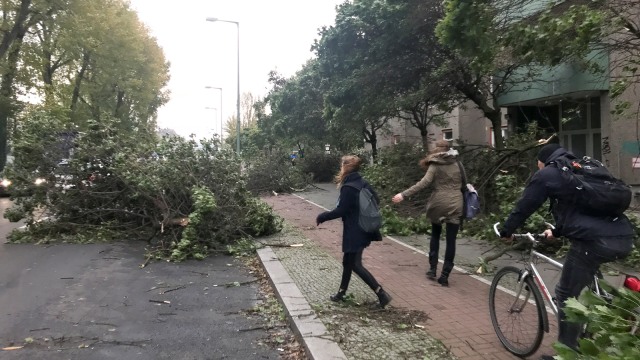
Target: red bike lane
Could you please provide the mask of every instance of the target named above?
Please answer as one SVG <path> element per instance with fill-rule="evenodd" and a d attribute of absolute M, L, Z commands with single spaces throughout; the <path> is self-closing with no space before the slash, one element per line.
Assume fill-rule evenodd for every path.
<path fill-rule="evenodd" d="M 489 285 L 463 272 L 456 270 L 450 275 L 450 287 L 444 287 L 426 278 L 427 262 L 425 255 L 400 242 L 386 238 L 381 242 L 373 243 L 364 253 L 363 261 L 367 267 L 388 292 L 393 296 L 392 306 L 421 311 L 428 315 L 428 320 L 421 324 L 429 334 L 443 342 L 453 354 L 461 359 L 518 359 L 503 347 L 497 337 L 490 320 L 488 304 Z M 315 216 L 324 209 L 319 206 L 294 195 L 283 195 L 263 198 L 274 210 L 290 224 L 298 228 L 309 239 L 313 241 L 337 259 L 342 260 L 341 241 L 342 225 L 340 221 L 331 221 L 315 227 Z M 550 333 L 545 333 L 543 343 L 539 350 L 528 358 L 535 359 L 544 354 L 555 354 L 551 346 L 557 335 L 556 319 L 549 313 Z"/>

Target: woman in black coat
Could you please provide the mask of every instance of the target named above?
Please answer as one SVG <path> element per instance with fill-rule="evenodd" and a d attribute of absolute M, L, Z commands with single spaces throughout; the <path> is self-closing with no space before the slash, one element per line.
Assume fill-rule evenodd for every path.
<path fill-rule="evenodd" d="M 342 241 L 343 261 L 343 270 L 341 283 L 338 292 L 329 298 L 333 301 L 340 301 L 344 299 L 353 271 L 377 294 L 382 309 L 391 301 L 391 296 L 385 292 L 370 272 L 362 264 L 363 249 L 369 246 L 372 240 L 381 240 L 380 232 L 368 233 L 361 229 L 358 223 L 359 213 L 359 188 L 367 187 L 374 195 L 378 199 L 370 185 L 364 180 L 358 172 L 362 160 L 356 156 L 343 156 L 339 174 L 334 178 L 340 189 L 340 194 L 337 206 L 334 210 L 321 213 L 317 217 L 316 221 L 317 225 L 333 219 L 342 218 L 343 224 L 343 237 Z M 348 183 L 356 186 L 343 186 Z"/>

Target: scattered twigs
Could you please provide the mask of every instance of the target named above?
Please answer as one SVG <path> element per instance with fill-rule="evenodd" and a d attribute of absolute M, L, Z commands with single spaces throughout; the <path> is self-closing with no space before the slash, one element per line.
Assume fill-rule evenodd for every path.
<path fill-rule="evenodd" d="M 260 326 L 249 328 L 243 329 L 239 329 L 236 331 L 241 332 L 245 332 L 261 330 L 272 330 L 278 328 L 286 328 L 289 326 L 285 324 L 281 324 L 283 325 L 265 326 Z"/>
<path fill-rule="evenodd" d="M 184 285 L 180 285 L 182 286 L 179 286 L 175 288 L 169 289 L 162 292 L 159 294 L 166 294 L 166 293 L 182 289 L 184 289 L 187 287 Z"/>
<path fill-rule="evenodd" d="M 167 300 L 156 300 L 150 299 L 149 302 L 163 304 L 171 304 L 171 302 Z"/>
<path fill-rule="evenodd" d="M 255 279 L 251 280 L 243 282 L 231 282 L 220 285 L 218 284 L 211 285 L 214 287 L 218 287 L 223 286 L 228 288 L 231 287 L 238 287 L 240 286 L 249 284 L 254 283 L 259 281 L 259 279 Z"/>

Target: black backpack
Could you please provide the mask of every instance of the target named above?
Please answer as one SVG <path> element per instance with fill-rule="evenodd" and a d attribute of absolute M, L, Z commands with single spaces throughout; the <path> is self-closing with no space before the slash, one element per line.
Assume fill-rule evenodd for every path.
<path fill-rule="evenodd" d="M 344 186 L 348 186 L 357 189 L 359 193 L 358 197 L 359 203 L 359 215 L 358 224 L 362 230 L 368 233 L 373 233 L 380 230 L 382 223 L 382 217 L 379 209 L 379 205 L 375 197 L 366 185 L 362 186 L 355 182 L 350 183 L 345 183 Z"/>
<path fill-rule="evenodd" d="M 568 186 L 568 196 L 562 196 L 564 200 L 574 204 L 584 213 L 597 216 L 618 216 L 629 208 L 632 198 L 632 192 L 630 187 L 621 180 L 614 177 L 600 161 L 586 156 L 581 159 L 574 159 L 562 156 L 553 161 L 560 170 Z"/>

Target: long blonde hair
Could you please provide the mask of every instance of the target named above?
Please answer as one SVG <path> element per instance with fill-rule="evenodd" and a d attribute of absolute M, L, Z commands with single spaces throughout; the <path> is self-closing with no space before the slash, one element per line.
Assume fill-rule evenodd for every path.
<path fill-rule="evenodd" d="M 346 155 L 341 158 L 341 165 L 340 172 L 335 176 L 334 181 L 339 188 L 341 186 L 346 176 L 353 172 L 359 171 L 362 160 L 358 156 L 352 155 Z"/>

